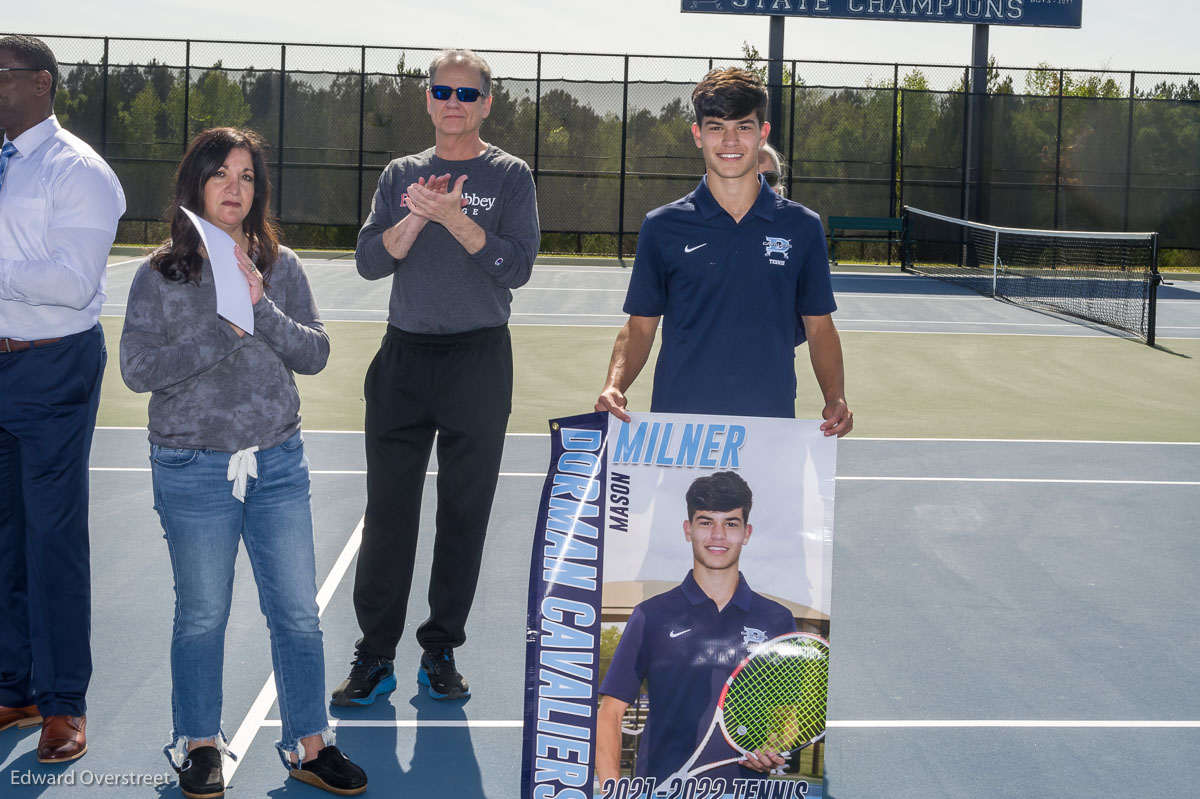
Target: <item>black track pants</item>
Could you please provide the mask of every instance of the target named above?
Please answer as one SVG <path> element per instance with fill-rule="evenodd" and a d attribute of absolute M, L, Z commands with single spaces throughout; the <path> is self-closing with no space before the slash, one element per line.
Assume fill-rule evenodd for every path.
<path fill-rule="evenodd" d="M 415 559 L 424 479 L 436 433 L 438 460 L 436 530 L 429 596 L 430 614 L 415 634 L 422 648 L 455 647 L 465 642 L 465 625 L 477 586 L 486 531 L 498 477 L 506 427 L 511 408 L 513 374 L 511 342 L 507 325 L 448 335 L 411 334 L 390 325 L 365 379 L 366 420 L 367 504 L 354 590 L 355 611 L 364 637 L 361 648 L 372 654 L 393 658 L 404 627 Z"/>

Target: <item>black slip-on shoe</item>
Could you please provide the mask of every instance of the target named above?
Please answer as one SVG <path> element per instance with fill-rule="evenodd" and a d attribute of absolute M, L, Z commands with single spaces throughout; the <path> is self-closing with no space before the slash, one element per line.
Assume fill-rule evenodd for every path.
<path fill-rule="evenodd" d="M 367 786 L 367 777 L 364 771 L 350 760 L 335 746 L 324 746 L 312 760 L 303 763 L 298 767 L 294 766 L 290 772 L 291 777 L 331 793 L 346 796 L 358 795 L 364 792 Z"/>
<path fill-rule="evenodd" d="M 216 746 L 201 746 L 189 752 L 183 764 L 178 770 L 180 787 L 184 796 L 190 799 L 213 799 L 224 796 L 225 788 L 222 771 L 223 763 L 223 756 Z"/>

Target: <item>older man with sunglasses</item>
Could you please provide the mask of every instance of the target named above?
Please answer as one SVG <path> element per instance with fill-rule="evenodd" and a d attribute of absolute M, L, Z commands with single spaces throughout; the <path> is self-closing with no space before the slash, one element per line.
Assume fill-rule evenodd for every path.
<path fill-rule="evenodd" d="M 356 257 L 358 272 L 367 279 L 392 278 L 387 332 L 365 378 L 367 501 L 353 600 L 361 632 L 349 675 L 332 693 L 335 706 L 364 706 L 396 687 L 393 662 L 404 626 L 416 551 L 424 478 L 436 435 L 438 460 L 436 530 L 429 593 L 430 616 L 415 631 L 422 650 L 417 678 L 435 700 L 468 698 L 469 684 L 458 671 L 453 651 L 466 641 L 465 625 L 475 593 L 511 403 L 513 374 L 508 321 L 513 290 L 528 281 L 540 239 L 534 183 L 526 163 L 481 140 L 480 127 L 492 108 L 490 67 L 471 50 L 442 51 L 430 65 L 426 104 L 436 134 L 433 148 L 391 162 L 382 173 L 369 217 L 359 235 Z"/>

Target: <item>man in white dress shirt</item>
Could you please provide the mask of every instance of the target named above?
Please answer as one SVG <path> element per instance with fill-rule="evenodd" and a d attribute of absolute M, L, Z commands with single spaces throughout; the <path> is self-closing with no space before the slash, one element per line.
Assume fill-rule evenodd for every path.
<path fill-rule="evenodd" d="M 100 319 L 107 259 L 126 200 L 113 170 L 84 142 L 61 128 L 52 112 L 59 73 L 54 55 L 42 41 L 28 36 L 0 37 L 0 128 L 5 132 L 0 157 L 0 730 L 43 724 L 37 752 L 40 763 L 72 761 L 86 753 L 85 696 L 92 669 L 90 650 L 90 573 L 88 523 L 88 461 L 106 355 Z"/>

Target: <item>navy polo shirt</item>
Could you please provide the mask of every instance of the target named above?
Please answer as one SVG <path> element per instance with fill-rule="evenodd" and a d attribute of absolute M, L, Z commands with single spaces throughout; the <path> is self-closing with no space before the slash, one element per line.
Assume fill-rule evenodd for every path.
<path fill-rule="evenodd" d="M 795 414 L 795 348 L 806 339 L 800 316 L 821 316 L 835 311 L 824 231 L 818 215 L 802 205 L 777 196 L 760 178 L 760 192 L 750 211 L 737 223 L 716 201 L 703 178 L 693 193 L 649 213 L 641 228 L 636 257 L 624 306 L 627 315 L 663 317 L 662 343 L 655 371 L 651 411 L 794 418 Z"/>
<path fill-rule="evenodd" d="M 788 609 L 753 592 L 741 574 L 733 598 L 721 611 L 696 583 L 691 570 L 680 585 L 634 607 L 599 692 L 631 704 L 638 698 L 643 680 L 648 683 L 649 715 L 639 743 L 636 776 L 668 777 L 687 761 L 710 727 L 723 683 L 755 644 L 796 630 L 795 619 Z M 735 764 L 704 773 L 709 777 L 752 778 L 764 776 Z M 734 755 L 718 730 L 706 751 L 718 752 L 721 759 Z M 702 756 L 698 764 L 719 758 Z"/>

